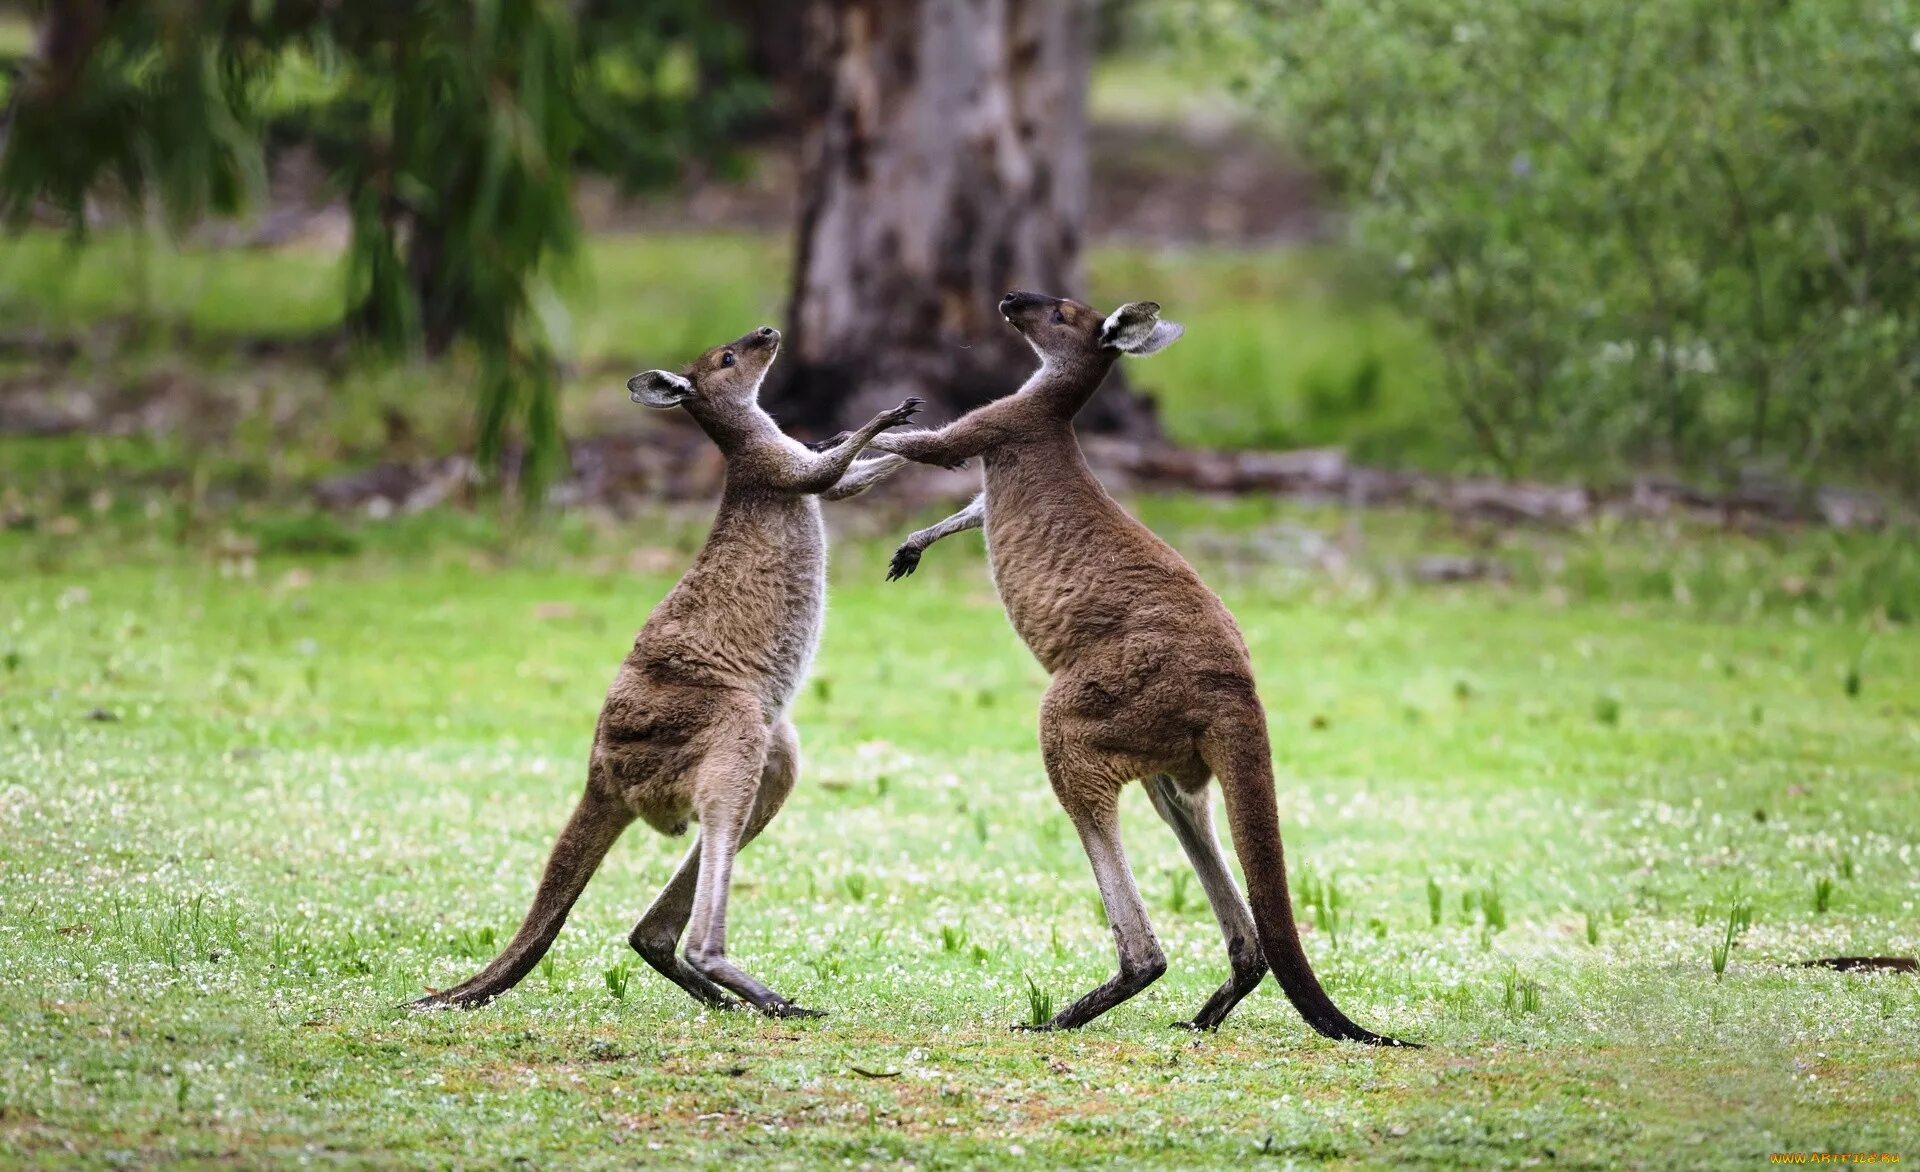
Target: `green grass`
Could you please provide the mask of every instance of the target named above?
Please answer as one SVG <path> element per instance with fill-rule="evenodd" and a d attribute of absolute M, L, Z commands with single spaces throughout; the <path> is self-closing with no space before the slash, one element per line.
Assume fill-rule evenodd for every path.
<path fill-rule="evenodd" d="M 534 537 L 456 513 L 344 526 L 329 555 L 256 555 L 213 532 L 110 510 L 72 534 L 0 532 L 0 1165 L 330 1161 L 448 1165 L 805 1164 L 1243 1166 L 1257 1156 L 1298 1163 L 1750 1167 L 1783 1150 L 1915 1152 L 1920 1130 L 1920 981 L 1787 968 L 1814 955 L 1918 951 L 1920 649 L 1909 626 L 1771 609 L 1724 620 L 1676 597 L 1564 595 L 1528 584 L 1417 590 L 1372 572 L 1304 568 L 1246 553 L 1277 533 L 1341 537 L 1337 516 L 1175 499 L 1139 501 L 1143 514 L 1198 560 L 1244 625 L 1274 729 L 1284 825 L 1308 949 L 1336 998 L 1359 1020 L 1428 1043 L 1418 1054 L 1328 1045 L 1308 1033 L 1270 982 L 1211 1037 L 1173 1032 L 1227 970 L 1204 902 L 1173 894 L 1181 855 L 1140 794 L 1124 799 L 1125 834 L 1172 968 L 1157 986 L 1079 1034 L 1034 1037 L 1005 1028 L 1104 979 L 1113 960 L 1088 869 L 1039 769 L 1033 718 L 1043 679 L 1000 616 L 972 536 L 941 546 L 910 582 L 883 584 L 887 538 L 839 542 L 830 630 L 796 714 L 807 757 L 795 798 L 741 862 L 729 947 L 748 968 L 830 1018 L 799 1024 L 704 1012 L 631 958 L 624 937 L 685 846 L 638 828 L 619 844 L 540 971 L 486 1011 L 409 1018 L 393 1005 L 464 976 L 517 925 L 545 851 L 577 792 L 594 715 L 615 663 L 669 578 L 627 570 L 636 548 L 682 564 L 704 528 L 703 508 L 612 523 L 568 516 Z M 913 521 L 837 509 L 840 525 L 897 535 Z M 1870 639 L 1856 695 L 1842 683 Z"/>
<path fill-rule="evenodd" d="M 1236 101 L 1227 88 L 1226 79 L 1217 73 L 1209 75 L 1197 61 L 1170 53 L 1136 52 L 1101 55 L 1094 64 L 1088 96 L 1088 111 L 1093 122 L 1150 125 L 1198 121 L 1221 123 L 1246 123 L 1246 105 Z"/>
<path fill-rule="evenodd" d="M 182 329 L 216 339 L 297 337 L 332 326 L 343 316 L 344 281 L 340 257 L 330 250 L 296 247 L 267 250 L 213 249 L 178 245 L 163 236 L 100 231 L 78 246 L 64 233 L 36 230 L 0 239 L 0 302 L 16 321 L 64 333 L 115 319 Z"/>
<path fill-rule="evenodd" d="M 1468 451 L 1452 408 L 1441 396 L 1431 348 L 1420 333 L 1349 276 L 1338 253 L 1322 250 L 1256 251 L 1116 248 L 1095 249 L 1090 262 L 1091 298 L 1103 305 L 1151 297 L 1190 329 L 1185 339 L 1162 355 L 1127 366 L 1127 375 L 1157 395 L 1169 433 L 1181 441 L 1222 447 L 1286 447 L 1344 443 L 1360 458 L 1445 467 Z M 0 241 L 0 307 L 18 324 L 66 335 L 108 323 L 132 324 L 151 335 L 99 361 L 110 378 L 157 364 L 243 395 L 250 368 L 231 369 L 235 338 L 295 338 L 334 326 L 344 310 L 340 260 L 332 252 L 300 247 L 269 250 L 203 249 L 102 232 L 76 252 L 61 235 L 37 232 Z M 579 373 L 566 389 L 566 414 L 575 427 L 590 426 L 620 382 L 611 372 L 679 364 L 710 345 L 759 323 L 783 321 L 788 283 L 786 241 L 746 233 L 595 237 L 555 283 L 562 293 L 548 319 Z M 456 451 L 467 441 L 471 379 L 460 361 L 438 366 L 366 375 L 311 398 L 330 412 L 319 434 L 354 433 L 390 406 L 423 416 L 421 430 Z M 262 456 L 285 450 L 275 441 L 260 446 Z"/>

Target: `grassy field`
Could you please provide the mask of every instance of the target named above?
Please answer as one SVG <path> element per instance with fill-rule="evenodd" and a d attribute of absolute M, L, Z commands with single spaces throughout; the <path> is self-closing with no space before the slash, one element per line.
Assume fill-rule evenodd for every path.
<path fill-rule="evenodd" d="M 744 965 L 829 1018 L 798 1023 L 703 1011 L 635 962 L 623 938 L 684 847 L 636 828 L 588 890 L 545 968 L 486 1011 L 412 1018 L 394 1005 L 471 972 L 518 923 L 546 848 L 576 794 L 596 708 L 632 632 L 702 536 L 703 508 L 614 523 L 571 517 L 534 536 L 459 514 L 339 527 L 334 556 L 274 554 L 275 543 L 179 534 L 132 509 L 0 539 L 0 1165 L 329 1160 L 398 1165 L 1006 1165 L 1476 1164 L 1752 1166 L 1776 1151 L 1920 1151 L 1920 980 L 1791 968 L 1812 956 L 1920 951 L 1920 642 L 1877 607 L 1774 599 L 1780 575 L 1834 562 L 1828 538 L 1782 539 L 1770 550 L 1611 532 L 1586 539 L 1640 566 L 1607 578 L 1598 554 L 1548 550 L 1559 578 L 1445 589 L 1407 587 L 1375 562 L 1328 569 L 1343 521 L 1270 504 L 1143 499 L 1142 513 L 1201 564 L 1245 625 L 1273 723 L 1294 892 L 1322 978 L 1356 1019 L 1429 1044 L 1415 1054 L 1325 1044 L 1307 1032 L 1270 982 L 1212 1037 L 1171 1031 L 1226 971 L 1218 934 L 1172 840 L 1137 792 L 1124 803 L 1128 845 L 1173 967 L 1160 984 L 1078 1035 L 1016 1035 L 1035 989 L 1058 1003 L 1105 977 L 1112 961 L 1090 874 L 1037 762 L 1033 717 L 1043 678 L 1004 624 L 970 535 L 935 550 L 910 582 L 880 581 L 890 541 L 911 519 L 843 509 L 829 635 L 797 714 L 808 760 L 789 808 L 742 860 L 730 945 Z M 1453 540 L 1435 521 L 1372 516 L 1365 538 L 1384 557 Z M 1690 589 L 1712 567 L 1727 580 L 1715 603 Z"/>

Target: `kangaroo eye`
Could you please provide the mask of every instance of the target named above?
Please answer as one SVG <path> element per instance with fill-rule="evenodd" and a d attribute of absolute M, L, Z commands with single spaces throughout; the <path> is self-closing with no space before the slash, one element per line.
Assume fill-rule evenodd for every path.
<path fill-rule="evenodd" d="M 1064 313 L 1060 308 L 1056 308 L 1052 313 L 1052 321 L 1057 324 L 1065 324 L 1066 320 Z"/>
<path fill-rule="evenodd" d="M 721 364 L 725 367 L 731 367 L 735 365 L 736 361 L 735 353 L 728 351 L 723 353 Z"/>

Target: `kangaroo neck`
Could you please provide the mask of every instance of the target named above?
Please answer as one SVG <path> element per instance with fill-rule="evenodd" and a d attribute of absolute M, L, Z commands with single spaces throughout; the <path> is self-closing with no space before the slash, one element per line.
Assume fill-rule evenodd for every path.
<path fill-rule="evenodd" d="M 815 495 L 774 491 L 750 480 L 738 481 L 729 473 L 707 542 L 710 546 L 748 535 L 758 542 L 786 547 L 796 553 L 825 554 L 825 536 L 819 500 Z"/>
<path fill-rule="evenodd" d="M 1108 495 L 1090 470 L 1070 422 L 1048 420 L 1037 423 L 1020 439 L 998 445 L 984 456 L 984 484 L 990 509 L 999 502 L 1050 511 L 1060 507 L 1075 508 L 1091 497 L 1106 499 Z"/>
<path fill-rule="evenodd" d="M 1100 388 L 1114 365 L 1117 356 L 1113 351 L 1099 350 L 1065 356 L 1043 356 L 1041 367 L 1035 371 L 1021 392 L 1049 414 L 1069 423 Z"/>
<path fill-rule="evenodd" d="M 1104 620 L 1088 613 L 1088 603 L 1105 595 L 1096 570 L 1124 551 L 1132 529 L 1126 517 L 1090 471 L 1070 428 L 1063 423 L 1055 433 L 1044 432 L 999 446 L 986 456 L 985 535 L 991 574 L 1011 624 L 1047 672 L 1060 671 L 1087 641 L 1086 630 Z"/>

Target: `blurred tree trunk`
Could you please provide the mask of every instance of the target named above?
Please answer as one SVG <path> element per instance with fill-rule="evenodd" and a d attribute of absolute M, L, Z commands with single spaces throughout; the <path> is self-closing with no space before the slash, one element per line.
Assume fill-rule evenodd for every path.
<path fill-rule="evenodd" d="M 800 218 L 785 373 L 768 402 L 784 422 L 818 432 L 855 424 L 912 393 L 928 399 L 927 422 L 938 423 L 1015 389 L 1036 366 L 1034 354 L 997 313 L 999 297 L 1015 287 L 1084 297 L 1080 256 L 1087 196 L 1086 98 L 1094 28 L 1088 0 L 845 0 L 811 0 L 805 27 Z M 1080 416 L 1085 427 L 1144 435 L 1156 431 L 1150 401 L 1125 389 L 1115 377 Z"/>

